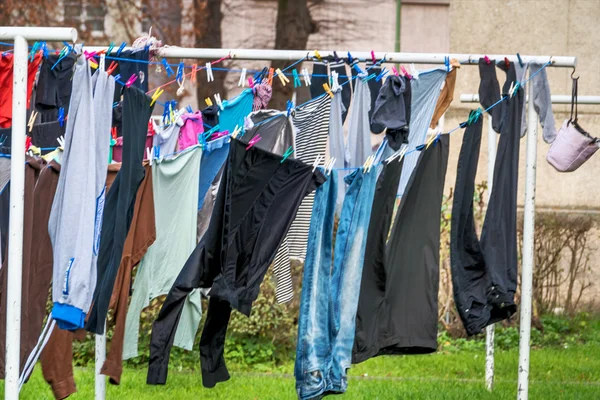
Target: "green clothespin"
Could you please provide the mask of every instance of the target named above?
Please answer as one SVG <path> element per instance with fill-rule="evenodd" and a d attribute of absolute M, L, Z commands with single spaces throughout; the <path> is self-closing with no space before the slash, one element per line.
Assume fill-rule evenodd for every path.
<path fill-rule="evenodd" d="M 292 74 L 293 72 L 294 86 L 296 88 L 302 86 L 302 83 L 299 77 L 298 73 L 296 69 L 293 69 Z"/>
<path fill-rule="evenodd" d="M 280 163 L 283 163 L 288 157 L 294 153 L 294 151 L 293 146 L 290 146 L 283 155 L 283 157 Z"/>
<path fill-rule="evenodd" d="M 211 135 L 219 130 L 219 125 L 216 125 L 208 131 L 202 134 L 204 139 L 206 140 L 210 138 Z"/>

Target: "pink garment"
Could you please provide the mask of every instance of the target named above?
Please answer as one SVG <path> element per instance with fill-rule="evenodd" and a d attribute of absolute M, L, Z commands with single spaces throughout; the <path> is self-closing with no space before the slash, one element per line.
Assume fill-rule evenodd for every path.
<path fill-rule="evenodd" d="M 203 133 L 204 131 L 202 116 L 201 112 L 197 111 L 196 113 L 187 113 L 182 115 L 181 117 L 183 124 L 180 130 L 178 142 L 178 147 L 179 151 L 183 150 L 187 148 L 199 144 L 198 138 L 199 134 Z"/>

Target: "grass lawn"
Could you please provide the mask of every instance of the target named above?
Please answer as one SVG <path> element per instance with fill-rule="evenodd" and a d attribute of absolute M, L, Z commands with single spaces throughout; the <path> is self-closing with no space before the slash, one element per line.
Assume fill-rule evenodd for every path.
<path fill-rule="evenodd" d="M 418 356 L 390 356 L 375 358 L 352 368 L 348 390 L 344 398 L 353 399 L 508 399 L 512 400 L 516 398 L 518 350 L 496 352 L 496 385 L 493 393 L 488 393 L 484 386 L 484 352 L 465 351 Z M 166 386 L 149 386 L 145 384 L 145 370 L 125 369 L 121 385 L 108 387 L 107 399 L 170 399 L 295 399 L 295 394 L 292 364 L 281 367 L 271 373 L 262 373 L 237 371 L 231 368 L 232 379 L 209 390 L 202 387 L 199 372 L 171 371 Z M 530 399 L 600 399 L 600 345 L 591 343 L 567 348 L 534 349 L 531 354 Z M 54 399 L 48 385 L 44 381 L 38 366 L 30 382 L 26 384 L 21 393 L 23 399 Z M 76 369 L 76 380 L 79 392 L 69 399 L 93 399 L 94 381 L 93 368 Z"/>

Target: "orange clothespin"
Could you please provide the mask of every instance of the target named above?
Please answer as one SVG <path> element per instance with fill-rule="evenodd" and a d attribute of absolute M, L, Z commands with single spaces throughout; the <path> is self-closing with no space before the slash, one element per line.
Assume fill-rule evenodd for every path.
<path fill-rule="evenodd" d="M 114 61 L 113 60 L 106 71 L 108 75 L 111 75 L 117 67 L 119 65 Z"/>
<path fill-rule="evenodd" d="M 151 97 L 152 100 L 150 106 L 154 105 L 154 104 L 157 100 L 162 94 L 165 91 L 161 88 L 158 88 Z"/>
<path fill-rule="evenodd" d="M 191 77 L 191 81 L 192 83 L 196 83 L 197 65 L 198 64 L 193 64 L 192 67 Z"/>
<path fill-rule="evenodd" d="M 268 81 L 267 79 L 268 85 L 272 86 L 274 73 L 274 68 L 269 68 Z"/>
<path fill-rule="evenodd" d="M 280 80 L 283 86 L 287 85 L 285 84 L 290 82 L 289 81 L 289 80 L 284 74 L 281 70 L 282 69 L 277 68 L 276 72 L 278 77 Z"/>
<path fill-rule="evenodd" d="M 332 98 L 334 98 L 334 95 L 329 86 L 326 82 L 325 84 L 324 82 L 323 87 L 324 88 L 326 93 Z"/>

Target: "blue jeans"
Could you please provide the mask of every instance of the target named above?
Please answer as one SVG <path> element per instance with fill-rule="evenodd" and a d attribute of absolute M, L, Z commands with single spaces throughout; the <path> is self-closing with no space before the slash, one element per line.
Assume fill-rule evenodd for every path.
<path fill-rule="evenodd" d="M 200 169 L 198 205 L 198 210 L 202 209 L 206 194 L 214 180 L 217 174 L 223 165 L 228 156 L 231 139 L 229 135 L 218 138 L 203 145 L 203 153 L 202 155 Z"/>
<path fill-rule="evenodd" d="M 377 177 L 375 170 L 365 174 L 359 170 L 346 177 L 346 182 L 349 186 L 342 208 L 334 249 L 332 249 L 334 216 L 337 194 L 337 179 L 335 171 L 326 183 L 317 189 L 310 228 L 307 256 L 305 261 L 295 368 L 296 386 L 299 400 L 318 397 L 330 393 L 345 393 L 347 386 L 346 370 L 350 367 L 355 330 L 355 322 L 362 272 L 367 232 Z"/>

